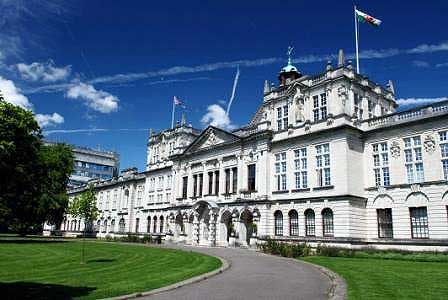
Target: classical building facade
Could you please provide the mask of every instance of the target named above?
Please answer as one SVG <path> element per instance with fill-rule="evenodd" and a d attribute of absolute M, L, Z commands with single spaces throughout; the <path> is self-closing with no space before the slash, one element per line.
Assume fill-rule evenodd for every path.
<path fill-rule="evenodd" d="M 346 63 L 341 52 L 337 66 L 328 63 L 324 72 L 316 76 L 304 76 L 290 62 L 279 72 L 279 85 L 265 84 L 263 99 L 251 120 L 246 126 L 230 132 L 210 126 L 200 132 L 183 122 L 174 128 L 151 134 L 148 143 L 147 170 L 141 173 L 133 169 L 127 170 L 119 178 L 95 183 L 100 214 L 95 226 L 99 236 L 126 234 L 130 233 L 160 235 L 169 240 L 200 245 L 235 246 L 252 246 L 258 241 L 270 238 L 292 242 L 296 241 L 350 247 L 396 248 L 417 250 L 448 249 L 448 101 L 404 111 L 398 112 L 392 82 L 384 87 L 355 72 L 350 62 Z M 70 232 L 83 229 L 82 221 L 67 217 L 61 229 Z M 82 191 L 82 187 L 70 191 L 70 197 L 74 197 Z"/>

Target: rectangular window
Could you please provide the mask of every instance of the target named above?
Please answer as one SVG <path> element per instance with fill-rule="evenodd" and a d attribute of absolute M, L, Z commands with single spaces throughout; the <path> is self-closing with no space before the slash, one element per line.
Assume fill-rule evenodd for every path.
<path fill-rule="evenodd" d="M 158 190 L 162 190 L 164 186 L 164 178 L 163 176 L 159 176 L 158 179 Z"/>
<path fill-rule="evenodd" d="M 252 165 L 248 165 L 248 190 L 251 191 L 255 191 L 256 189 L 256 165 L 254 164 L 250 164 Z"/>
<path fill-rule="evenodd" d="M 331 184 L 331 180 L 330 159 L 330 146 L 328 142 L 327 144 L 317 145 L 316 148 L 316 164 L 317 182 L 319 187 L 328 186 L 332 185 Z"/>
<path fill-rule="evenodd" d="M 230 193 L 230 178 L 231 170 L 229 169 L 225 169 L 225 193 L 228 194 Z"/>
<path fill-rule="evenodd" d="M 214 194 L 217 195 L 219 194 L 219 179 L 220 173 L 219 171 L 215 171 L 215 189 Z"/>
<path fill-rule="evenodd" d="M 275 154 L 275 171 L 276 187 L 277 191 L 282 191 L 287 190 L 286 171 L 286 152 L 281 152 L 283 153 L 279 153 Z"/>
<path fill-rule="evenodd" d="M 277 108 L 277 130 L 283 130 L 287 129 L 288 125 L 288 118 L 289 114 L 288 105 L 286 105 Z"/>
<path fill-rule="evenodd" d="M 375 186 L 390 186 L 390 179 L 388 149 L 388 145 L 386 141 L 381 143 L 377 143 L 372 145 L 373 159 L 373 166 L 375 182 Z"/>
<path fill-rule="evenodd" d="M 233 167 L 232 170 L 232 193 L 237 193 L 238 174 L 238 170 L 237 167 Z"/>
<path fill-rule="evenodd" d="M 198 175 L 199 185 L 199 189 L 198 193 L 199 197 L 202 197 L 203 191 L 203 173 L 201 173 Z"/>
<path fill-rule="evenodd" d="M 392 209 L 390 208 L 386 208 L 384 209 L 377 209 L 377 213 L 378 233 L 378 237 L 381 238 L 393 238 L 393 232 L 392 213 Z"/>
<path fill-rule="evenodd" d="M 320 120 L 325 120 L 327 117 L 327 102 L 326 93 L 321 93 L 323 94 L 313 96 L 313 118 L 314 122 L 316 122 Z"/>
<path fill-rule="evenodd" d="M 443 174 L 445 180 L 448 180 L 448 131 L 441 131 L 443 132 L 439 132 L 440 143 L 441 157 L 442 166 Z"/>
<path fill-rule="evenodd" d="M 194 175 L 193 176 L 193 197 L 197 197 L 197 189 L 198 179 L 198 175 L 196 174 Z"/>
<path fill-rule="evenodd" d="M 429 230 L 428 225 L 427 208 L 425 207 L 411 207 L 410 209 L 409 207 L 410 214 L 411 230 L 412 238 L 420 239 L 421 238 L 429 238 Z"/>
<path fill-rule="evenodd" d="M 213 194 L 213 174 L 215 173 L 211 172 L 208 172 L 208 194 L 211 195 Z"/>
<path fill-rule="evenodd" d="M 172 177 L 173 179 L 172 175 L 167 175 L 167 178 L 166 189 L 171 189 L 172 185 Z"/>
<path fill-rule="evenodd" d="M 300 148 L 302 149 L 295 150 L 294 153 L 295 158 L 294 161 L 294 165 L 295 173 L 294 171 L 295 179 L 295 188 L 298 189 L 304 189 L 308 187 L 307 170 L 307 149 L 305 148 Z"/>
<path fill-rule="evenodd" d="M 424 181 L 424 168 L 423 164 L 422 151 L 421 140 L 420 136 L 416 136 L 412 137 L 404 138 L 405 150 L 404 148 L 405 160 L 405 166 L 407 175 L 407 179 L 409 184 L 416 183 Z"/>
<path fill-rule="evenodd" d="M 182 178 L 182 197 L 183 199 L 187 199 L 187 197 L 188 189 L 187 191 L 188 185 L 188 176 L 186 176 Z"/>

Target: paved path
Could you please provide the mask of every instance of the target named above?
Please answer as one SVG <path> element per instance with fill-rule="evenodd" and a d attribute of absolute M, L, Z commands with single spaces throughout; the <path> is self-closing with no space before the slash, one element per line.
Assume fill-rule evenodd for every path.
<path fill-rule="evenodd" d="M 331 286 L 331 280 L 319 270 L 308 264 L 259 253 L 251 250 L 222 248 L 181 247 L 181 248 L 221 257 L 229 262 L 230 268 L 222 273 L 202 281 L 184 286 L 177 289 L 139 299 L 158 300 L 192 300 L 255 299 L 259 300 L 264 299 L 328 299 L 328 292 Z"/>

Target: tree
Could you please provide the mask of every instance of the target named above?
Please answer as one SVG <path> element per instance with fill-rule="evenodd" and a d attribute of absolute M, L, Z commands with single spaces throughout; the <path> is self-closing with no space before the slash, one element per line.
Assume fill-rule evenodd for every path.
<path fill-rule="evenodd" d="M 82 248 L 81 259 L 81 263 L 84 263 L 84 258 L 85 254 L 84 248 L 86 231 L 87 227 L 91 225 L 98 216 L 98 210 L 96 204 L 96 196 L 94 190 L 93 185 L 90 184 L 86 190 L 79 196 L 75 198 L 72 202 L 69 207 L 69 212 L 72 216 L 81 218 L 84 222 L 84 230 Z"/>
<path fill-rule="evenodd" d="M 73 153 L 70 146 L 63 144 L 52 144 L 42 146 L 40 152 L 40 160 L 42 175 L 40 205 L 41 210 L 45 212 L 46 215 L 45 220 L 48 224 L 55 225 L 58 229 L 63 220 L 66 211 L 68 207 L 68 197 L 66 191 L 66 187 L 71 173 L 72 173 L 74 164 Z"/>
<path fill-rule="evenodd" d="M 42 136 L 40 128 L 35 120 L 32 112 L 6 102 L 3 98 L 0 101 L 0 182 L 0 223 L 3 228 L 11 228 L 23 234 L 30 230 L 35 230 L 41 227 L 43 223 L 36 223 L 42 211 L 38 209 L 41 190 L 40 180 L 38 172 L 40 163 L 40 151 Z"/>
<path fill-rule="evenodd" d="M 32 112 L 6 102 L 0 94 L 0 224 L 0 230 L 12 230 L 24 235 L 28 233 L 41 231 L 44 221 L 59 226 L 68 205 L 68 198 L 66 194 L 66 185 L 73 168 L 73 157 L 71 148 L 63 144 L 51 145 L 43 145 L 41 130 Z"/>

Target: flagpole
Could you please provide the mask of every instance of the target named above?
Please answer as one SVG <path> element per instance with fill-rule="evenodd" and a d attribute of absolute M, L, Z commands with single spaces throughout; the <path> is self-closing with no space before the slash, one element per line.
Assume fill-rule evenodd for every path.
<path fill-rule="evenodd" d="M 356 6 L 354 6 L 354 10 L 355 26 L 355 36 L 356 54 L 356 68 L 358 75 L 359 73 L 359 53 L 358 36 L 358 20 L 356 10 Z"/>
<path fill-rule="evenodd" d="M 174 129 L 174 123 L 175 107 L 175 101 L 173 97 L 172 113 L 172 117 L 171 128 Z"/>

